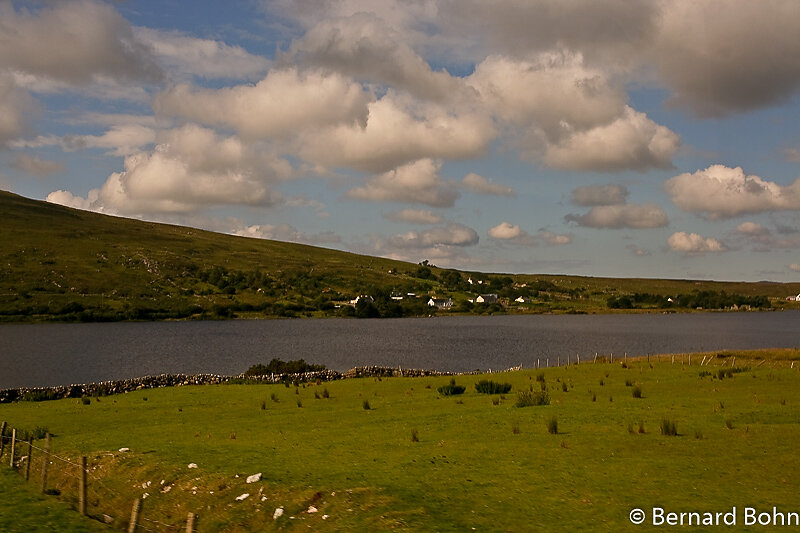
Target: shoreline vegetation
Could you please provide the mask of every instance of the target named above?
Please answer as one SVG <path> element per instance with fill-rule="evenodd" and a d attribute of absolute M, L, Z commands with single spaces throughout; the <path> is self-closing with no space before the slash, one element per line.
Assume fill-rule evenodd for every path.
<path fill-rule="evenodd" d="M 423 259 L 417 264 L 292 243 L 232 236 L 190 228 L 109 216 L 29 199 L 0 190 L 0 323 L 209 320 L 268 318 L 387 318 L 459 315 L 627 313 L 665 313 L 715 310 L 738 311 L 800 309 L 800 301 L 786 300 L 800 294 L 800 283 L 752 282 L 610 278 L 548 274 L 519 274 L 487 273 L 440 268 Z"/>
<path fill-rule="evenodd" d="M 88 471 L 87 515 L 115 530 L 126 530 L 134 501 L 140 502 L 141 520 L 154 531 L 184 530 L 189 512 L 199 517 L 198 531 L 387 531 L 468 531 L 473 530 L 575 531 L 596 528 L 618 531 L 629 529 L 631 509 L 694 509 L 712 512 L 738 505 L 795 512 L 798 480 L 787 474 L 800 468 L 794 446 L 800 436 L 800 406 L 796 393 L 800 380 L 800 348 L 698 353 L 619 358 L 603 357 L 565 366 L 471 375 L 426 375 L 390 378 L 400 369 L 386 369 L 384 375 L 361 374 L 361 379 L 293 380 L 265 384 L 246 380 L 216 385 L 164 387 L 111 396 L 0 404 L 0 422 L 7 422 L 6 442 L 14 427 L 19 443 L 14 475 L 4 454 L 0 482 L 0 524 L 28 531 L 43 530 L 41 508 L 78 506 L 75 465 L 85 456 Z M 26 494 L 37 491 L 46 447 L 50 452 L 46 500 L 28 504 Z M 33 449 L 31 481 L 25 484 L 29 449 Z M 63 531 L 86 531 L 78 524 Z"/>
<path fill-rule="evenodd" d="M 427 369 L 414 369 L 398 367 L 372 366 L 355 367 L 343 372 L 327 369 L 324 365 L 308 364 L 302 359 L 285 362 L 274 358 L 268 365 L 259 364 L 251 366 L 247 371 L 233 376 L 207 373 L 201 374 L 163 374 L 118 380 L 55 386 L 9 388 L 0 390 L 0 404 L 16 402 L 35 402 L 68 399 L 86 399 L 102 397 L 149 389 L 198 385 L 220 385 L 291 384 L 327 382 L 348 379 L 368 378 L 464 376 L 514 372 L 525 370 L 522 366 L 501 370 L 477 370 L 466 372 L 450 372 Z M 788 364 L 791 368 L 800 367 L 800 348 L 768 348 L 749 350 L 721 350 L 706 352 L 629 356 L 617 357 L 617 363 L 625 365 L 630 361 L 668 361 L 688 366 L 702 366 L 716 360 L 717 364 L 731 360 L 750 361 L 760 366 L 767 362 Z M 614 356 L 601 355 L 591 359 L 584 359 L 583 364 L 614 363 Z M 566 366 L 581 364 L 579 359 L 573 362 L 566 358 Z"/>

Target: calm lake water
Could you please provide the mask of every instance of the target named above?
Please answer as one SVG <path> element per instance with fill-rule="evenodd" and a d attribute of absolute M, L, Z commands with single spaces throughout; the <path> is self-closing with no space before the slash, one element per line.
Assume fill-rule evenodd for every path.
<path fill-rule="evenodd" d="M 514 366 L 535 367 L 537 360 L 555 362 L 579 354 L 584 361 L 599 354 L 630 355 L 770 347 L 799 347 L 800 312 L 767 312 L 763 313 L 719 313 L 656 315 L 551 315 L 362 320 L 330 319 L 74 324 L 0 325 L 0 388 L 57 385 L 129 378 L 164 373 L 200 373 L 239 374 L 255 363 L 266 363 L 274 357 L 286 360 L 300 358 L 338 370 L 367 365 L 394 366 L 451 371 L 502 369 Z"/>

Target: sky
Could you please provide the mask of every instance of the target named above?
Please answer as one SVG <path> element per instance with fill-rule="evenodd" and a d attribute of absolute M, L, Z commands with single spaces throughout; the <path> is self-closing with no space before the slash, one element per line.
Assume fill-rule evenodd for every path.
<path fill-rule="evenodd" d="M 107 214 L 193 226 L 242 236 L 290 241 L 471 271 L 628 277 L 800 281 L 800 6 L 796 0 L 626 1 L 598 0 L 244 0 L 0 1 L 0 188 L 33 198 Z"/>

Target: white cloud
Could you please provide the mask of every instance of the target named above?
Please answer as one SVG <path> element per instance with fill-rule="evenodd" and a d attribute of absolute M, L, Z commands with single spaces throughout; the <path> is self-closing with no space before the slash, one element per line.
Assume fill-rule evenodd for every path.
<path fill-rule="evenodd" d="M 442 222 L 443 218 L 429 210 L 413 209 L 408 208 L 395 212 L 391 212 L 384 214 L 384 217 L 395 222 L 404 222 L 424 224 L 437 224 Z"/>
<path fill-rule="evenodd" d="M 672 156 L 680 145 L 680 138 L 671 130 L 652 121 L 644 114 L 626 106 L 624 113 L 611 123 L 568 135 L 558 142 L 547 144 L 543 159 L 545 163 L 553 167 L 576 170 L 611 172 L 625 170 L 645 171 L 652 168 L 670 168 Z"/>
<path fill-rule="evenodd" d="M 441 162 L 428 159 L 421 159 L 376 176 L 371 177 L 363 187 L 357 187 L 348 191 L 347 196 L 355 199 L 380 202 L 407 202 L 420 203 L 436 207 L 452 207 L 459 196 L 458 190 L 454 182 L 442 180 L 439 174 Z"/>
<path fill-rule="evenodd" d="M 612 184 L 606 185 L 594 185 L 578 187 L 572 191 L 571 198 L 572 203 L 581 206 L 597 206 L 618 205 L 625 204 L 629 193 L 626 187 L 622 185 Z"/>
<path fill-rule="evenodd" d="M 622 205 L 600 205 L 593 207 L 584 215 L 569 214 L 565 216 L 565 220 L 577 223 L 580 226 L 595 228 L 618 229 L 624 228 L 635 229 L 642 229 L 663 227 L 668 225 L 669 220 L 663 209 L 655 204 L 624 204 Z"/>
<path fill-rule="evenodd" d="M 83 135 L 71 134 L 60 137 L 52 135 L 41 135 L 29 140 L 17 140 L 10 143 L 13 148 L 38 148 L 48 146 L 58 146 L 67 151 L 74 151 L 91 148 L 99 148 L 108 150 L 108 155 L 123 156 L 130 155 L 140 151 L 156 141 L 156 130 L 137 124 L 120 124 L 109 129 L 101 135 Z"/>
<path fill-rule="evenodd" d="M 93 189 L 86 198 L 74 195 L 70 192 L 65 190 L 56 190 L 47 195 L 46 201 L 57 204 L 78 209 L 87 210 L 96 210 L 97 203 L 99 196 L 99 189 Z"/>
<path fill-rule="evenodd" d="M 793 263 L 789 266 L 790 270 L 791 270 L 795 272 L 800 272 L 800 263 Z"/>
<path fill-rule="evenodd" d="M 366 120 L 368 102 L 372 97 L 357 84 L 337 73 L 318 71 L 299 72 L 295 67 L 281 70 L 273 70 L 262 80 L 255 85 L 241 85 L 229 88 L 215 89 L 194 88 L 188 85 L 180 85 L 156 95 L 153 105 L 157 115 L 178 117 L 205 124 L 233 128 L 243 136 L 250 138 L 282 138 L 306 129 L 315 129 L 327 125 L 341 123 L 350 124 Z"/>
<path fill-rule="evenodd" d="M 233 228 L 229 233 L 240 236 L 254 238 L 274 240 L 316 245 L 321 244 L 332 244 L 341 242 L 341 238 L 335 233 L 330 231 L 313 234 L 307 234 L 288 224 L 272 225 L 273 224 L 257 225 L 252 225 L 248 226 L 238 220 L 233 220 Z"/>
<path fill-rule="evenodd" d="M 685 211 L 704 213 L 711 219 L 720 219 L 733 217 L 744 214 L 784 210 L 800 210 L 800 179 L 785 187 L 753 175 L 746 175 L 741 167 L 731 168 L 721 165 L 712 165 L 706 169 L 691 173 L 683 173 L 666 181 L 664 187 L 671 196 L 676 206 Z"/>
<path fill-rule="evenodd" d="M 458 247 L 467 247 L 476 245 L 479 241 L 479 236 L 473 229 L 461 224 L 450 224 L 447 226 L 434 228 L 420 232 L 414 231 L 396 235 L 390 238 L 389 244 L 395 247 L 405 249 L 409 248 L 416 249 L 422 249 L 453 246 Z"/>
<path fill-rule="evenodd" d="M 573 236 L 568 234 L 557 234 L 547 230 L 539 230 L 537 234 L 532 235 L 520 228 L 520 225 L 513 225 L 505 221 L 488 230 L 488 235 L 492 238 L 497 240 L 504 241 L 519 245 L 530 246 L 535 246 L 542 242 L 551 245 L 560 245 L 569 244 L 572 240 Z"/>
<path fill-rule="evenodd" d="M 745 235 L 752 236 L 758 236 L 767 235 L 770 233 L 769 229 L 757 223 L 751 222 L 744 222 L 737 226 L 736 230 L 740 233 Z"/>
<path fill-rule="evenodd" d="M 637 257 L 646 257 L 651 255 L 651 252 L 649 250 L 640 248 L 633 244 L 625 246 L 631 253 Z"/>
<path fill-rule="evenodd" d="M 25 9 L 15 10 L 12 2 L 0 4 L 0 44 L 0 66 L 10 69 L 78 86 L 92 83 L 99 75 L 120 80 L 157 82 L 161 77 L 161 73 L 146 47 L 136 39 L 128 22 L 110 5 L 90 0 L 77 0 L 70 2 L 54 2 L 33 10 Z"/>
<path fill-rule="evenodd" d="M 473 173 L 469 173 L 463 178 L 462 183 L 464 187 L 473 192 L 483 194 L 511 197 L 516 197 L 516 192 L 510 187 L 494 183 L 488 179 L 480 175 Z"/>
<path fill-rule="evenodd" d="M 402 35 L 373 13 L 358 12 L 345 17 L 325 19 L 319 22 L 300 39 L 292 43 L 290 53 L 293 58 L 304 63 L 331 69 L 368 82 L 383 84 L 401 90 L 406 90 L 422 98 L 438 100 L 451 96 L 459 86 L 459 82 L 445 71 L 437 72 L 405 42 Z"/>
<path fill-rule="evenodd" d="M 689 255 L 702 255 L 706 253 L 715 253 L 727 251 L 726 246 L 716 239 L 712 238 L 706 238 L 696 233 L 676 232 L 671 235 L 668 239 L 668 244 L 671 250 Z"/>
<path fill-rule="evenodd" d="M 88 201 L 91 209 L 104 212 L 120 214 L 165 213 L 189 213 L 203 206 L 236 204 L 251 205 L 272 205 L 281 197 L 271 189 L 271 184 L 288 178 L 292 171 L 289 164 L 259 147 L 246 144 L 236 137 L 221 138 L 210 130 L 194 125 L 188 125 L 181 128 L 162 132 L 155 149 L 150 152 L 142 152 L 125 157 L 125 171 L 113 173 L 99 190 L 92 190 L 86 200 L 59 192 L 50 196 L 48 200 L 78 203 Z"/>
<path fill-rule="evenodd" d="M 228 45 L 219 41 L 192 37 L 177 31 L 167 31 L 141 27 L 134 29 L 134 33 L 139 41 L 148 46 L 156 57 L 172 74 L 179 73 L 199 76 L 204 78 L 257 79 L 266 73 L 271 64 L 268 59 L 251 54 L 241 47 Z"/>
<path fill-rule="evenodd" d="M 10 165 L 11 167 L 31 175 L 39 176 L 43 177 L 60 172 L 63 172 L 65 168 L 63 164 L 54 161 L 44 160 L 37 156 L 32 156 L 28 154 L 20 153 L 15 156 Z"/>
<path fill-rule="evenodd" d="M 415 100 L 404 95 L 390 91 L 377 101 L 370 103 L 366 124 L 352 122 L 324 128 L 306 130 L 301 137 L 299 152 L 308 160 L 332 167 L 350 167 L 373 172 L 379 172 L 413 161 L 425 158 L 439 158 L 456 159 L 473 158 L 484 154 L 495 135 L 495 130 L 490 116 L 483 111 L 464 107 L 449 109 L 441 105 Z"/>

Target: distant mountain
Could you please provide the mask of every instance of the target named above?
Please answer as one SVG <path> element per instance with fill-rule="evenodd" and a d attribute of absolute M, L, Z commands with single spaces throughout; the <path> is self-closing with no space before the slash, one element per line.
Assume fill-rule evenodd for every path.
<path fill-rule="evenodd" d="M 703 282 L 666 280 L 635 280 L 545 275 L 515 275 L 468 273 L 298 244 L 226 235 L 185 227 L 140 221 L 77 210 L 0 191 L 0 321 L 93 321 L 251 317 L 353 316 L 368 317 L 420 316 L 438 312 L 427 303 L 430 296 L 454 298 L 454 307 L 442 312 L 594 312 L 607 310 L 611 299 L 645 292 L 664 296 L 697 291 L 723 291 L 749 296 L 770 296 L 775 305 L 792 305 L 784 302 L 785 295 L 800 293 L 800 284 Z M 498 293 L 501 301 L 490 306 L 474 305 L 467 301 L 482 293 Z M 634 307 L 655 307 L 652 303 L 632 301 Z M 513 300 L 521 294 L 531 299 L 520 305 Z"/>

